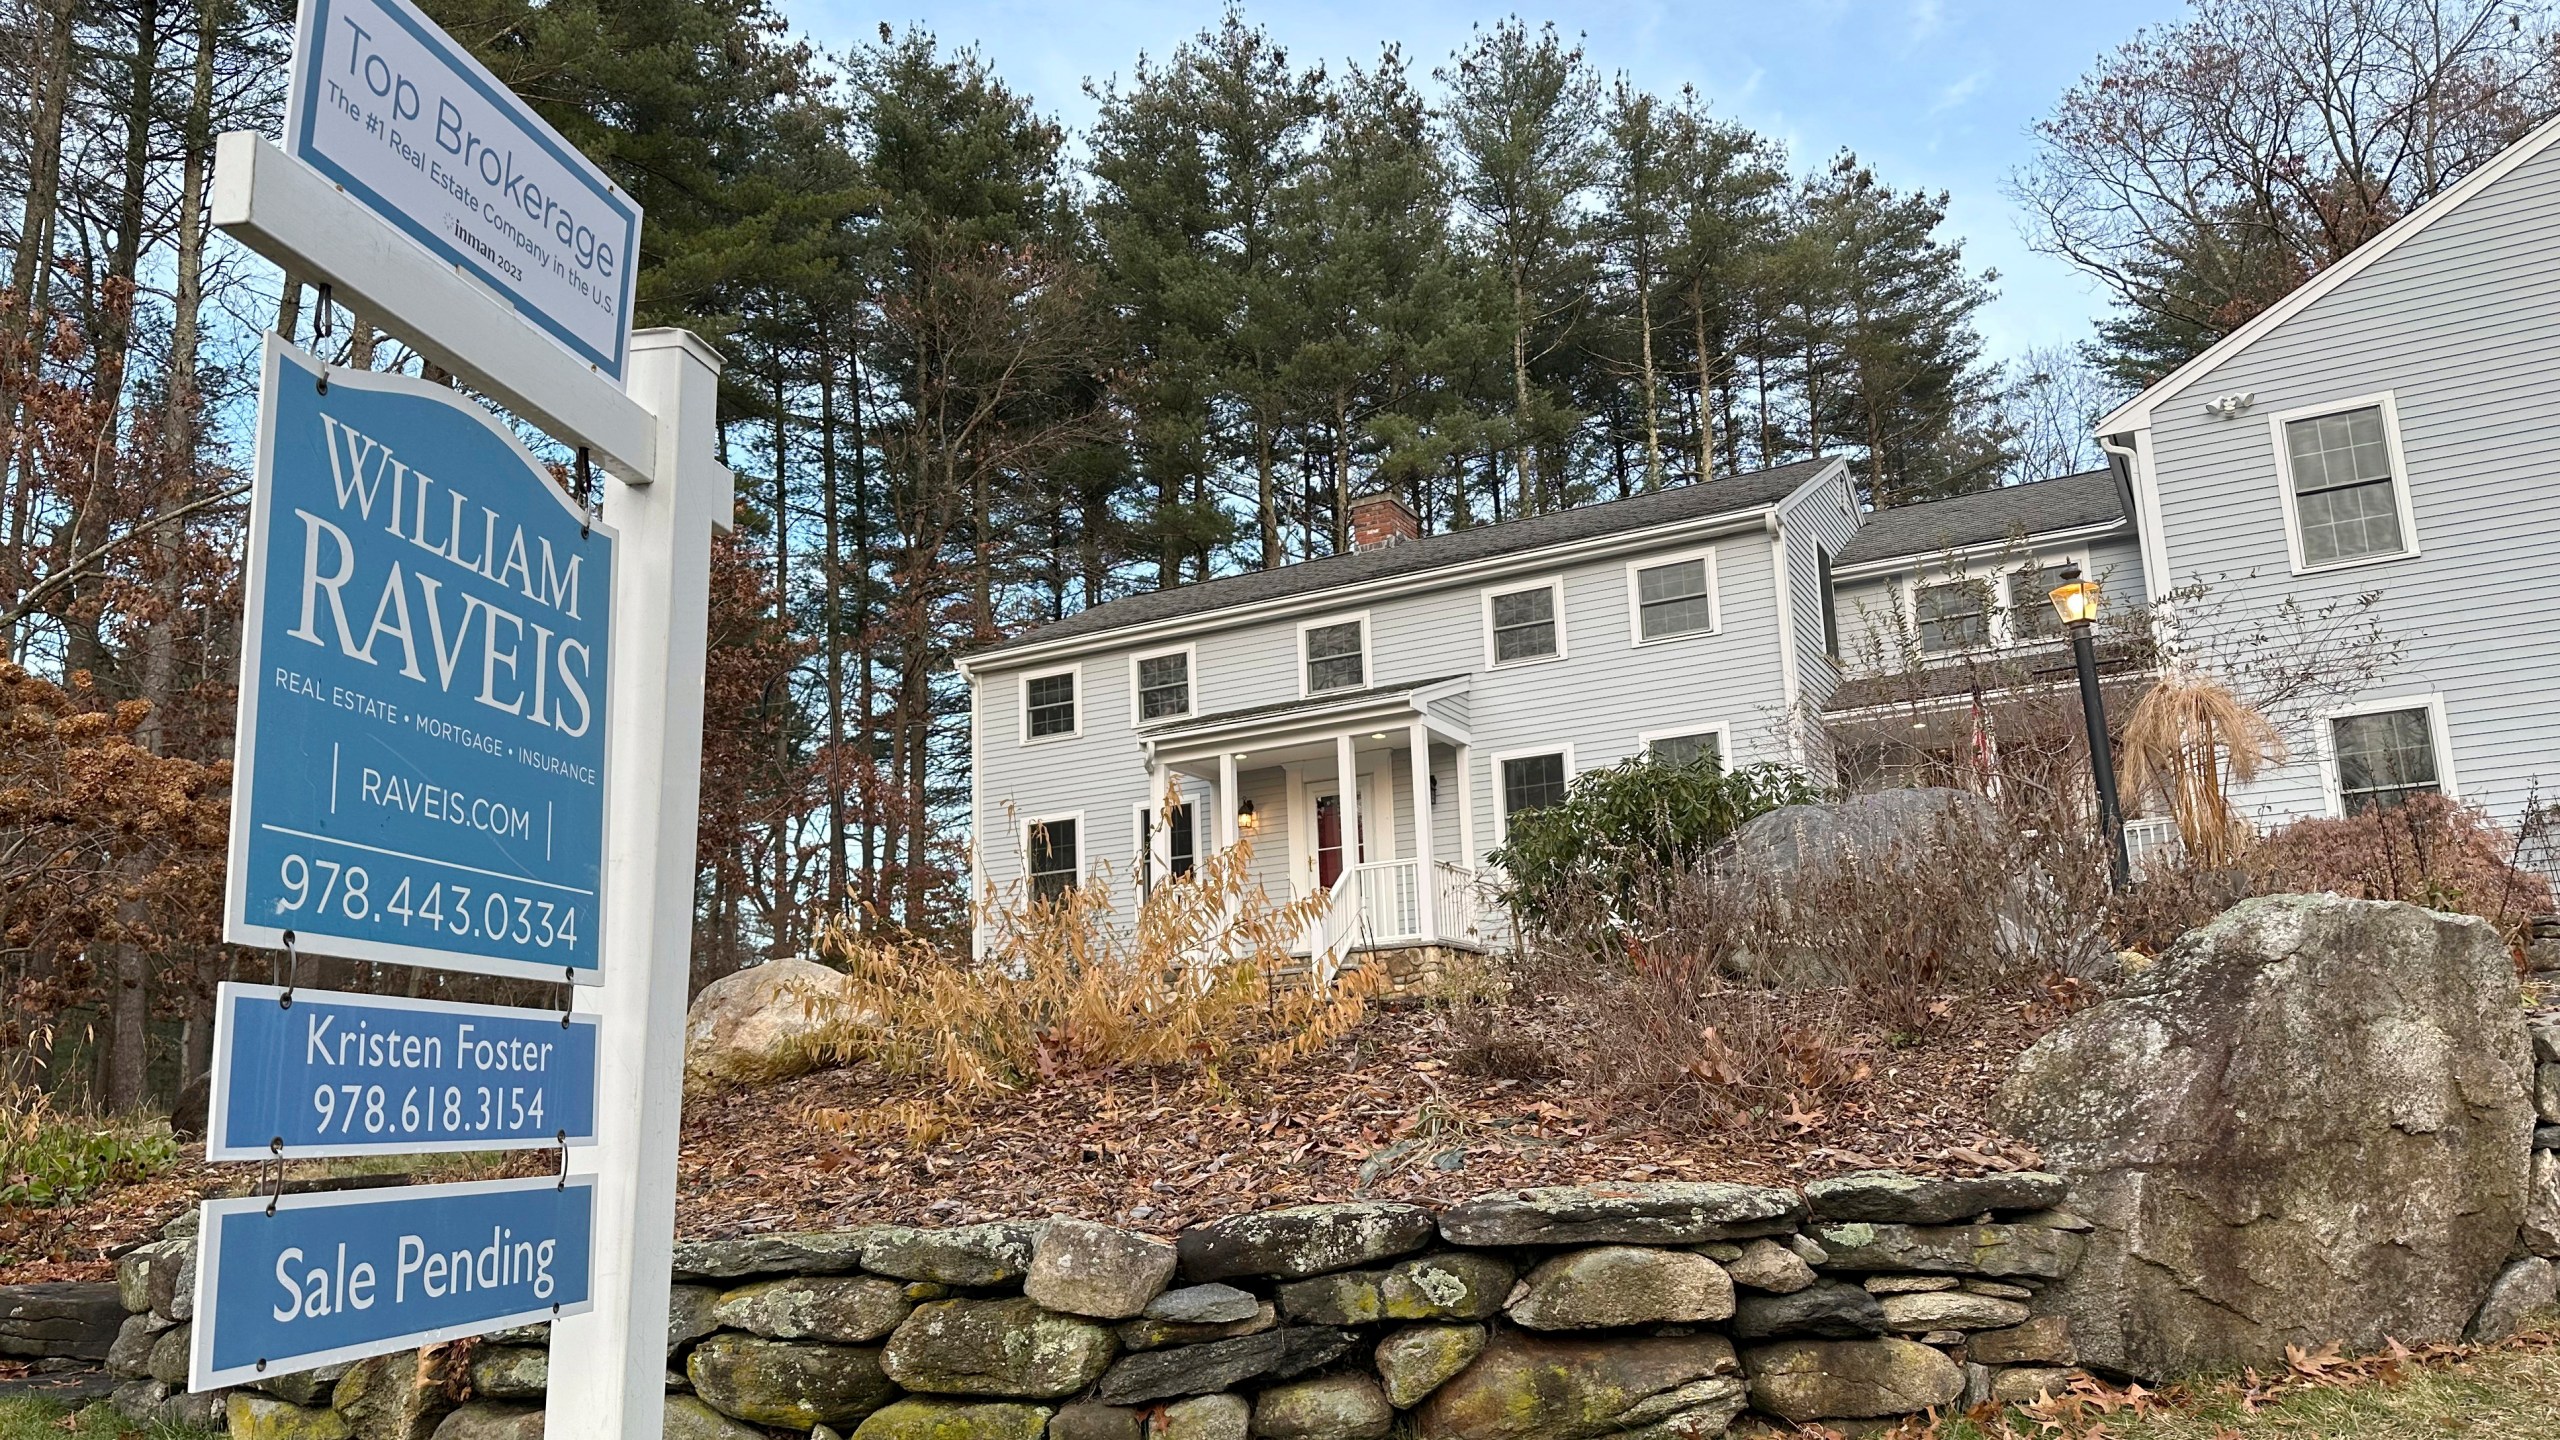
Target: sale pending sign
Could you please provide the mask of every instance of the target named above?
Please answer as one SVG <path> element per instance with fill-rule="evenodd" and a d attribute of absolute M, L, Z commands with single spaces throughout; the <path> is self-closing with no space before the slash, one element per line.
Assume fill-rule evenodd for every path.
<path fill-rule="evenodd" d="M 189 1387 L 199 1392 L 588 1310 L 593 1226 L 593 1176 L 579 1176 L 208 1201 L 203 1205 Z"/>
<path fill-rule="evenodd" d="M 585 517 L 546 470 L 480 406 L 451 389 L 384 373 L 328 371 L 272 335 L 267 338 L 251 524 L 226 929 L 232 943 L 542 979 L 596 981 L 605 820 L 606 714 L 615 536 Z"/>
<path fill-rule="evenodd" d="M 618 384 L 624 379 L 637 266 L 640 208 L 408 0 L 304 0 L 288 106 L 285 147 L 439 258 L 481 278 L 531 322 Z"/>

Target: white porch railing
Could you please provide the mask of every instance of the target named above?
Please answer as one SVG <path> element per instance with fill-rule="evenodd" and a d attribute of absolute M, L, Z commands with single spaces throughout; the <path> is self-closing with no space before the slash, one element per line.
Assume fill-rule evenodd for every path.
<path fill-rule="evenodd" d="M 1320 977 L 1329 978 L 1351 952 L 1361 948 L 1425 943 L 1424 906 L 1428 903 L 1433 924 L 1428 933 L 1430 942 L 1483 947 L 1487 938 L 1476 872 L 1444 861 L 1430 867 L 1428 896 L 1424 890 L 1424 868 L 1417 859 L 1363 863 L 1348 869 L 1336 883 L 1321 914 L 1310 926 L 1305 946 Z"/>
<path fill-rule="evenodd" d="M 1416 859 L 1364 863 L 1357 866 L 1360 915 L 1372 943 L 1418 939 L 1422 933 L 1422 903 L 1420 866 Z"/>

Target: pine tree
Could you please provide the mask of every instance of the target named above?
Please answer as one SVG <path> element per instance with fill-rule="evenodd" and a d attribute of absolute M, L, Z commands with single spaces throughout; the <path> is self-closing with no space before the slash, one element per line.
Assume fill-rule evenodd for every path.
<path fill-rule="evenodd" d="M 1579 417 L 1544 385 L 1533 385 L 1532 368 L 1569 342 L 1589 295 L 1589 252 L 1581 208 L 1600 175 L 1597 84 L 1579 47 L 1567 47 L 1550 24 L 1533 37 L 1521 21 L 1510 17 L 1483 31 L 1437 75 L 1449 91 L 1447 121 L 1458 172 L 1457 195 L 1473 222 L 1472 239 L 1499 278 L 1508 299 L 1513 432 L 1510 441 L 1520 514 L 1549 509 L 1561 489 L 1562 449 Z M 1541 452 L 1550 458 L 1543 468 L 1532 457 Z"/>

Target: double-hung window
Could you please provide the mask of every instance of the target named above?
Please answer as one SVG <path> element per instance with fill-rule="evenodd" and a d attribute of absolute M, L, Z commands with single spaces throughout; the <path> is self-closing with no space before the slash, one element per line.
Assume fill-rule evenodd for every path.
<path fill-rule="evenodd" d="M 1720 730 L 1706 730 L 1701 732 L 1668 734 L 1646 737 L 1645 744 L 1647 758 L 1658 765 L 1684 766 L 1705 760 L 1721 769 L 1723 762 L 1723 745 Z"/>
<path fill-rule="evenodd" d="M 1927 654 L 1947 654 L 1984 647 L 1990 642 L 1988 586 L 1978 580 L 1960 579 L 1914 585 L 1914 619 L 1920 649 Z"/>
<path fill-rule="evenodd" d="M 1135 657 L 1134 668 L 1138 720 L 1141 724 L 1164 719 L 1183 717 L 1192 713 L 1192 650 L 1186 648 Z"/>
<path fill-rule="evenodd" d="M 1162 874 L 1168 879 L 1182 879 L 1195 873 L 1197 858 L 1193 807 L 1187 802 L 1169 806 L 1161 820 L 1165 862 Z M 1156 872 L 1150 856 L 1158 839 L 1158 822 L 1153 806 L 1142 804 L 1136 808 L 1136 828 L 1138 847 L 1136 866 L 1142 885 L 1151 885 Z"/>
<path fill-rule="evenodd" d="M 1080 717 L 1077 669 L 1070 668 L 1025 676 L 1022 681 L 1022 716 L 1023 734 L 1027 740 L 1069 738 L 1079 733 Z"/>
<path fill-rule="evenodd" d="M 2440 793 L 2443 788 L 2440 758 L 2436 750 L 2434 713 L 2427 705 L 2333 717 L 2329 722 L 2339 802 L 2346 814 L 2398 807 L 2412 795 Z"/>
<path fill-rule="evenodd" d="M 2398 474 L 2387 401 L 2297 418 L 2279 417 L 2287 490 L 2296 529 L 2300 565 L 2305 569 L 2409 553 L 2411 546 L 2404 515 L 2403 477 Z"/>
<path fill-rule="evenodd" d="M 1485 597 L 1489 663 L 1495 666 L 1558 657 L 1563 654 L 1563 635 L 1559 606 L 1560 582 L 1549 581 L 1518 589 L 1488 591 Z"/>
<path fill-rule="evenodd" d="M 1561 803 L 1566 798 L 1570 776 L 1569 755 L 1563 751 L 1505 756 L 1499 760 L 1497 777 L 1500 788 L 1501 816 L 1505 825 L 1518 816 Z"/>
<path fill-rule="evenodd" d="M 1055 900 L 1082 883 L 1079 842 L 1079 819 L 1070 815 L 1031 821 L 1025 827 L 1026 866 L 1031 892 L 1038 899 Z"/>
<path fill-rule="evenodd" d="M 1367 683 L 1367 650 L 1364 618 L 1309 625 L 1301 630 L 1306 692 L 1310 695 L 1364 687 Z"/>
<path fill-rule="evenodd" d="M 2010 643 L 2024 643 L 2050 638 L 2060 633 L 2060 617 L 2051 603 L 2050 592 L 2053 585 L 2053 573 L 2033 564 L 2011 571 L 2007 578 L 2009 597 L 2007 609 L 2008 636 Z"/>
<path fill-rule="evenodd" d="M 1635 642 L 1641 644 L 1710 632 L 1716 628 L 1713 552 L 1703 552 L 1665 562 L 1629 565 L 1631 600 L 1635 613 Z"/>

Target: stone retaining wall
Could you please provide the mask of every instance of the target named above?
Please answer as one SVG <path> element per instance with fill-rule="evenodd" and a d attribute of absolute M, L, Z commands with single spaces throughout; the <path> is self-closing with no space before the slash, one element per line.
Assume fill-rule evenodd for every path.
<path fill-rule="evenodd" d="M 1866 1422 L 2063 1390 L 2076 1374 L 2067 1326 L 2036 1311 L 2039 1294 L 2078 1260 L 2084 1223 L 2064 1210 L 2065 1181 L 2035 1172 L 1949 1180 L 1875 1171 L 1789 1190 L 1702 1183 L 1598 1185 L 1488 1194 L 1442 1211 L 1392 1203 L 1309 1204 L 1194 1226 L 1172 1242 L 1074 1220 L 770 1235 L 679 1246 L 668 1337 L 668 1437 L 745 1440 L 767 1433 L 850 1435 L 862 1440 L 1379 1440 L 1400 1427 L 1422 1440 L 1700 1440 L 1786 1421 Z M 275 1440 L 528 1440 L 539 1433 L 547 1360 L 543 1328 L 289 1376 L 212 1398 L 183 1395 L 193 1242 L 182 1230 L 120 1262 L 125 1321 L 108 1363 L 127 1380 L 114 1402 L 133 1419 L 212 1423 Z"/>

